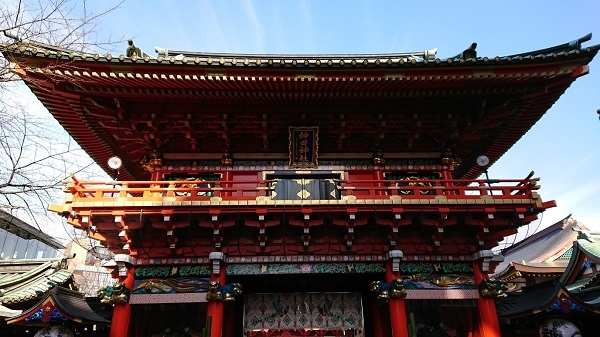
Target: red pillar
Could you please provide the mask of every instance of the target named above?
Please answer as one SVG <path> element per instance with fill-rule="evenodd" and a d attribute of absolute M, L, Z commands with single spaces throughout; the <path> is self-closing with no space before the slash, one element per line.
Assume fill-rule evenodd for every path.
<path fill-rule="evenodd" d="M 223 305 L 223 301 L 219 300 L 209 300 L 207 306 L 207 318 L 210 318 L 210 337 L 221 337 L 223 328 L 223 318 L 224 314 Z M 225 285 L 226 280 L 224 260 L 225 256 L 222 252 L 214 252 L 209 254 L 209 257 L 212 263 L 212 272 L 210 277 L 210 281 L 217 282 L 222 286 Z"/>
<path fill-rule="evenodd" d="M 128 335 L 131 311 L 131 305 L 128 303 L 115 303 L 113 311 L 112 321 L 110 329 L 110 337 L 127 337 Z M 119 282 L 123 283 L 130 291 L 133 289 L 134 281 L 134 274 L 135 270 L 131 264 L 131 257 L 127 255 L 122 256 L 120 254 L 114 257 L 115 259 L 119 273 Z"/>
<path fill-rule="evenodd" d="M 390 318 L 392 329 L 392 337 L 408 337 L 408 328 L 404 298 L 390 298 L 389 304 L 390 314 Z M 395 278 L 400 278 L 399 264 L 401 259 L 403 256 L 402 252 L 398 250 L 395 250 L 388 253 L 389 260 L 386 265 L 386 283 L 392 283 Z"/>
<path fill-rule="evenodd" d="M 496 310 L 494 298 L 488 297 L 482 297 L 479 295 L 478 304 L 480 315 L 479 332 L 480 330 L 481 337 L 501 337 L 500 327 Z M 481 281 L 488 277 L 488 273 L 490 272 L 490 264 L 494 258 L 494 253 L 489 250 L 476 252 L 473 257 L 474 280 L 476 285 L 480 285 Z"/>

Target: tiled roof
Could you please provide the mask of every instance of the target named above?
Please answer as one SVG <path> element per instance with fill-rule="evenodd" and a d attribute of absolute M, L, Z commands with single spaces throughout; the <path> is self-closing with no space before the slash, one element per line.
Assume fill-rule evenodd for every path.
<path fill-rule="evenodd" d="M 25 320 L 27 318 L 33 315 L 50 301 L 54 304 L 54 308 L 62 315 L 71 320 L 82 323 L 105 324 L 111 323 L 93 311 L 87 303 L 83 294 L 66 288 L 57 286 L 47 293 L 38 303 L 22 313 L 21 315 L 11 317 L 8 321 L 9 324 Z"/>
<path fill-rule="evenodd" d="M 0 223 L 6 231 L 13 233 L 19 236 L 28 236 L 31 238 L 35 238 L 40 241 L 51 247 L 58 249 L 64 249 L 64 247 L 58 240 L 34 227 L 19 219 L 15 216 L 7 212 L 0 210 Z"/>
<path fill-rule="evenodd" d="M 587 232 L 583 231 L 585 232 L 580 232 L 577 242 L 578 242 L 580 249 L 586 253 L 590 256 L 595 258 L 597 261 L 600 260 L 600 233 L 596 232 Z"/>
<path fill-rule="evenodd" d="M 569 260 L 572 256 L 573 250 L 572 246 L 571 248 L 564 252 L 559 258 L 560 259 L 564 259 Z"/>
<path fill-rule="evenodd" d="M 496 305 L 498 316 L 507 318 L 514 317 L 520 317 L 534 314 L 547 309 L 553 305 L 560 297 L 561 299 L 568 298 L 575 305 L 591 311 L 597 312 L 596 308 L 588 304 L 565 288 L 558 279 L 553 279 L 548 281 L 525 287 L 521 294 L 513 294 L 505 298 L 496 301 Z"/>
<path fill-rule="evenodd" d="M 115 154 L 124 159 L 119 180 L 147 180 L 148 172 L 139 164 L 146 154 L 139 150 L 151 139 L 179 139 L 170 135 L 181 133 L 179 127 L 163 128 L 149 122 L 157 114 L 158 104 L 146 108 L 136 102 L 145 104 L 155 99 L 181 102 L 193 106 L 202 102 L 203 112 L 218 127 L 212 128 L 185 126 L 181 111 L 169 111 L 174 123 L 190 129 L 188 139 L 169 142 L 162 150 L 163 154 L 202 154 L 203 160 L 223 153 L 221 147 L 194 140 L 219 137 L 227 133 L 239 139 L 255 136 L 256 130 L 242 127 L 247 119 L 258 121 L 264 118 L 263 143 L 237 144 L 239 151 L 263 155 L 274 149 L 286 157 L 284 142 L 268 140 L 287 135 L 288 129 L 280 126 L 296 121 L 291 109 L 279 109 L 275 107 L 323 107 L 323 111 L 342 119 L 359 118 L 365 113 L 358 105 L 356 111 L 340 114 L 355 102 L 383 112 L 377 125 L 387 124 L 382 128 L 345 128 L 342 133 L 330 117 L 310 114 L 297 120 L 321 126 L 320 132 L 331 132 L 330 152 L 334 155 L 357 152 L 371 156 L 372 149 L 366 150 L 367 142 L 342 142 L 351 133 L 364 137 L 367 130 L 373 138 L 389 134 L 389 151 L 426 153 L 438 159 L 441 144 L 434 134 L 460 142 L 462 164 L 452 174 L 459 179 L 477 178 L 483 169 L 474 163 L 478 154 L 485 153 L 492 163 L 502 156 L 554 103 L 573 81 L 589 72 L 588 65 L 600 49 L 600 45 L 582 48 L 582 43 L 591 39 L 590 35 L 574 41 L 542 50 L 504 56 L 479 57 L 473 47 L 447 58 L 433 58 L 430 52 L 412 53 L 344 55 L 267 55 L 179 52 L 155 56 L 129 54 L 116 56 L 77 52 L 17 39 L 11 44 L 0 46 L 5 58 L 14 64 L 34 93 L 86 152 L 108 172 L 107 160 Z M 438 118 L 438 104 L 463 112 L 451 114 L 459 126 L 464 118 L 468 129 L 458 133 L 459 140 L 449 134 L 444 121 L 427 130 L 431 137 L 418 137 L 416 142 L 393 141 L 410 136 L 405 129 L 412 129 L 390 121 L 412 120 L 403 110 L 390 107 L 404 106 L 411 111 L 417 107 L 431 114 L 432 121 Z M 127 146 L 113 135 L 112 130 L 120 130 L 112 106 L 116 102 L 119 115 L 124 111 L 137 119 L 126 130 L 132 130 Z M 470 112 L 478 99 L 482 99 L 480 109 L 496 116 L 493 121 L 481 118 L 473 125 Z M 256 107 L 246 114 L 222 114 L 226 111 L 249 103 Z M 62 83 L 51 92 L 35 85 L 46 81 Z M 77 105 L 73 95 L 81 97 Z"/>
<path fill-rule="evenodd" d="M 60 307 L 64 312 L 70 316 L 80 318 L 86 321 L 102 323 L 109 323 L 111 322 L 100 316 L 92 310 L 85 300 L 84 295 L 78 292 L 61 287 L 55 287 L 49 294 L 55 298 L 58 307 Z"/>
<path fill-rule="evenodd" d="M 72 273 L 66 269 L 66 264 L 63 259 L 29 259 L 25 260 L 5 260 L 0 262 L 0 303 L 8 305 L 31 300 L 46 293 L 55 286 L 65 284 L 72 277 Z"/>
<path fill-rule="evenodd" d="M 166 64 L 223 68 L 275 68 L 298 69 L 359 68 L 399 68 L 444 65 L 454 65 L 458 66 L 466 64 L 482 65 L 503 64 L 529 64 L 552 59 L 576 56 L 583 52 L 590 53 L 596 53 L 600 49 L 600 45 L 589 47 L 582 49 L 581 43 L 591 40 L 591 33 L 581 38 L 563 44 L 544 49 L 511 55 L 490 57 L 478 57 L 476 51 L 476 43 L 454 56 L 436 59 L 437 49 L 432 49 L 421 52 L 378 54 L 316 54 L 312 55 L 294 54 L 261 54 L 215 53 L 184 51 L 175 51 L 161 48 L 157 48 L 158 57 L 153 57 L 147 54 L 130 56 L 122 55 L 88 53 L 65 49 L 32 41 L 22 42 L 1 46 L 0 48 L 13 53 L 18 52 L 54 59 L 133 64 Z"/>
<path fill-rule="evenodd" d="M 502 254 L 505 258 L 504 262 L 499 265 L 496 269 L 496 276 L 506 273 L 512 262 L 540 267 L 566 267 L 567 261 L 559 258 L 567 251 L 571 249 L 578 236 L 578 231 L 587 229 L 583 224 L 575 220 L 569 214 L 569 216 L 546 228 L 528 237 L 516 244 L 503 250 Z"/>
<path fill-rule="evenodd" d="M 559 282 L 555 279 L 549 281 L 540 283 L 523 288 L 521 296 L 518 296 L 518 301 L 514 297 L 509 297 L 509 301 L 501 299 L 496 302 L 501 303 L 501 304 L 497 306 L 499 317 L 517 316 L 530 314 L 533 310 L 544 308 L 550 304 L 555 298 L 561 286 Z"/>
<path fill-rule="evenodd" d="M 584 268 L 581 267 L 584 260 L 591 264 L 595 264 L 597 269 L 600 264 L 600 232 L 580 231 L 577 239 L 574 243 L 572 249 L 572 256 L 566 269 L 561 278 L 561 282 L 571 288 L 575 289 L 574 284 L 580 285 L 581 290 L 598 287 L 600 283 L 600 275 L 596 274 L 585 278 L 586 282 L 580 282 L 579 278 L 583 277 Z"/>
<path fill-rule="evenodd" d="M 588 305 L 593 307 L 597 309 L 600 309 L 600 294 L 596 294 L 596 295 L 593 299 L 589 299 L 591 300 L 584 302 Z"/>

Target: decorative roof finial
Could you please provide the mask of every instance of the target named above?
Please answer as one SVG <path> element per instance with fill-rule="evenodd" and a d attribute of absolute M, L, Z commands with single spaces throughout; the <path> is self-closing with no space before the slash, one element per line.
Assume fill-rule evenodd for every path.
<path fill-rule="evenodd" d="M 127 41 L 129 46 L 126 51 L 126 56 L 129 57 L 135 56 L 142 57 L 142 52 L 140 48 L 136 47 L 133 40 L 131 39 Z"/>

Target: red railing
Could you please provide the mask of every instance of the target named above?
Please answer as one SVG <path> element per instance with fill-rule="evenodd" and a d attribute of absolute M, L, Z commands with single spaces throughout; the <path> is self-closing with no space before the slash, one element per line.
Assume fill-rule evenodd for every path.
<path fill-rule="evenodd" d="M 97 181 L 81 182 L 75 179 L 67 182 L 68 191 L 74 196 L 73 201 L 84 201 L 113 199 L 140 200 L 163 200 L 167 197 L 176 200 L 208 200 L 212 197 L 219 197 L 223 200 L 255 200 L 258 196 L 268 197 L 274 189 L 273 184 L 277 179 L 271 180 L 265 180 L 199 181 L 119 181 L 101 182 Z M 539 188 L 537 184 L 538 178 L 528 178 L 522 179 L 484 180 L 486 179 L 468 180 L 359 180 L 333 179 L 339 192 L 340 198 L 352 196 L 358 199 L 383 199 L 395 197 L 414 199 L 425 199 L 443 196 L 450 198 L 478 198 L 485 195 L 495 198 L 531 198 L 531 193 Z"/>

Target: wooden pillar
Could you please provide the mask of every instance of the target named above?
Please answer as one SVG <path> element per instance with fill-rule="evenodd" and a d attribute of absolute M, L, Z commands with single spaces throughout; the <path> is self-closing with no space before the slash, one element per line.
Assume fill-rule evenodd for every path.
<path fill-rule="evenodd" d="M 207 322 L 210 322 L 210 337 L 221 337 L 223 328 L 223 319 L 224 313 L 223 306 L 224 304 L 222 300 L 209 300 L 207 306 Z M 226 280 L 224 260 L 226 256 L 221 252 L 213 252 L 209 254 L 209 258 L 212 264 L 212 270 L 210 278 L 210 282 L 218 282 L 221 286 L 225 285 Z"/>
<path fill-rule="evenodd" d="M 480 314 L 479 331 L 481 337 L 501 337 L 500 327 L 496 310 L 494 298 L 490 297 L 482 297 L 480 293 L 478 301 L 479 312 Z M 477 287 L 482 281 L 488 277 L 489 271 L 491 273 L 490 266 L 493 262 L 497 263 L 504 259 L 500 256 L 496 256 L 491 250 L 484 250 L 473 254 L 473 258 L 474 280 Z"/>
<path fill-rule="evenodd" d="M 405 302 L 405 298 L 390 298 L 389 304 L 391 325 L 392 329 L 392 337 L 408 337 L 408 329 Z M 401 250 L 393 250 L 388 253 L 388 261 L 386 265 L 386 283 L 392 283 L 394 279 L 400 278 L 400 272 L 399 267 L 403 254 Z"/>
<path fill-rule="evenodd" d="M 115 303 L 113 311 L 112 321 L 110 329 L 110 337 L 127 337 L 129 330 L 131 311 L 131 306 L 128 301 L 127 303 Z M 134 281 L 134 276 L 135 270 L 132 264 L 133 259 L 129 255 L 121 254 L 117 254 L 114 259 L 117 264 L 119 282 L 123 283 L 130 291 L 133 289 Z"/>

